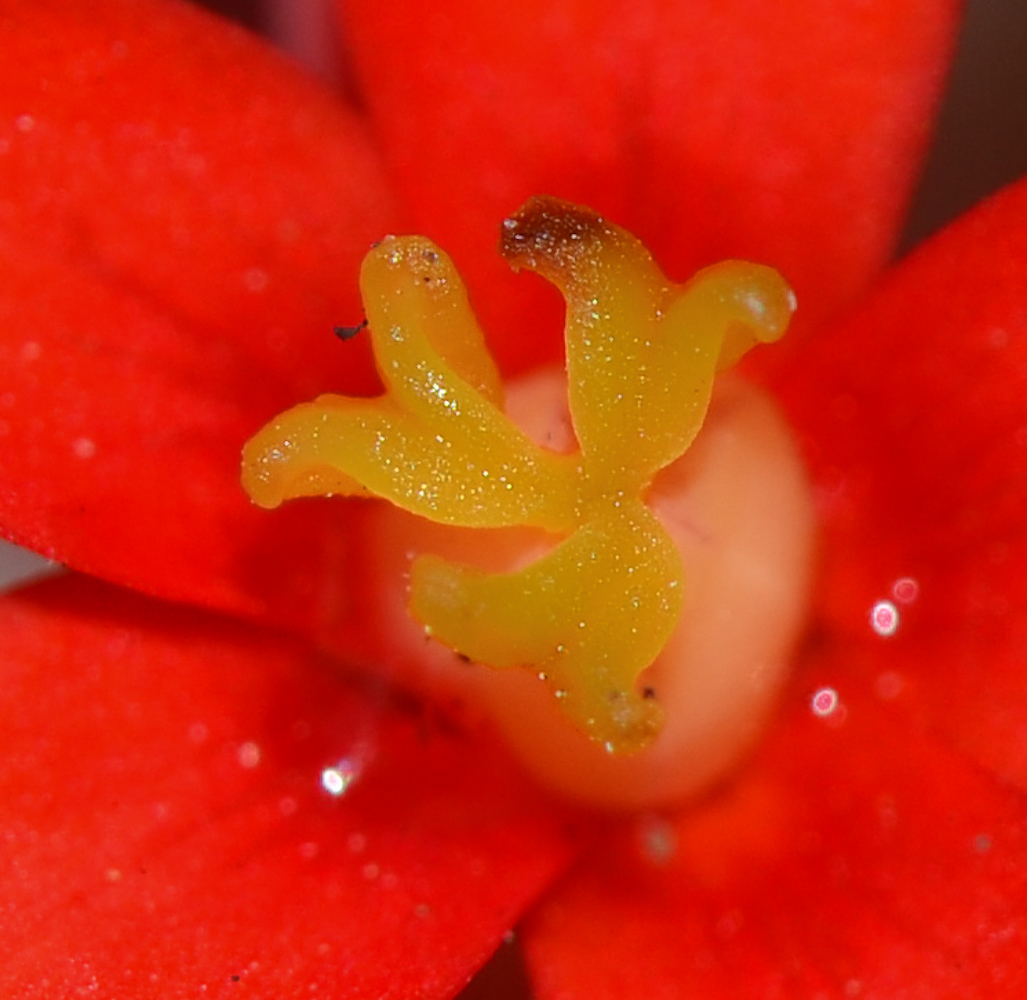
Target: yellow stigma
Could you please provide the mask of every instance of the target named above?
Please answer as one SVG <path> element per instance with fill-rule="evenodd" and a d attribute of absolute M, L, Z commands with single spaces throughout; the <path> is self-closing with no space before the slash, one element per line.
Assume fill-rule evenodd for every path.
<path fill-rule="evenodd" d="M 660 652 L 680 618 L 686 577 L 675 545 L 644 501 L 652 476 L 685 453 L 703 424 L 716 374 L 754 345 L 781 337 L 794 310 L 791 292 L 775 270 L 734 260 L 705 269 L 682 286 L 669 282 L 637 239 L 590 211 L 549 198 L 535 198 L 503 224 L 501 251 L 512 266 L 535 271 L 560 289 L 567 303 L 566 342 L 569 409 L 580 450 L 562 455 L 537 444 L 504 413 L 502 384 L 449 257 L 423 237 L 388 237 L 368 254 L 361 270 L 361 289 L 384 395 L 370 400 L 327 395 L 287 411 L 254 436 L 243 452 L 243 485 L 256 504 L 271 508 L 292 497 L 335 494 L 376 496 L 433 522 L 477 528 L 528 526 L 559 536 L 551 551 L 517 572 L 489 573 L 424 554 L 411 568 L 409 610 L 436 639 L 474 661 L 496 668 L 526 667 L 548 685 L 568 721 L 613 753 L 640 751 L 658 734 L 662 723 L 662 708 L 638 677 Z"/>

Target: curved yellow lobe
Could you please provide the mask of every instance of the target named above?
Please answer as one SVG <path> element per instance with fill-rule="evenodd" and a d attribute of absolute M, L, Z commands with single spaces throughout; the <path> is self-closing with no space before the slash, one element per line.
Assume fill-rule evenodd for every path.
<path fill-rule="evenodd" d="M 426 554 L 411 568 L 409 612 L 436 638 L 465 657 L 496 668 L 524 667 L 544 681 L 565 720 L 613 754 L 637 752 L 661 732 L 664 710 L 638 676 L 658 657 L 680 619 L 687 571 L 669 534 L 645 504 L 654 475 L 683 455 L 697 435 L 709 406 L 715 374 L 755 344 L 780 338 L 795 305 L 790 291 L 776 271 L 733 260 L 706 269 L 681 286 L 668 281 L 636 238 L 591 212 L 550 198 L 535 198 L 503 224 L 501 251 L 513 267 L 534 270 L 557 286 L 565 296 L 569 410 L 578 449 L 559 454 L 534 442 L 503 410 L 503 390 L 459 277 L 447 256 L 423 237 L 388 238 L 370 252 L 361 271 L 361 289 L 385 395 L 372 400 L 325 395 L 277 417 L 245 446 L 242 484 L 256 503 L 270 508 L 291 497 L 327 494 L 372 495 L 436 523 L 477 528 L 527 526 L 559 536 L 550 552 L 511 573 L 488 573 Z"/>

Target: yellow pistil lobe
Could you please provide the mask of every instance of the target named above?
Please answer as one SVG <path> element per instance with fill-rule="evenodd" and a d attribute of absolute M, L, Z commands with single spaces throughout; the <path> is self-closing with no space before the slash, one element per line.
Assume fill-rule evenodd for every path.
<path fill-rule="evenodd" d="M 634 752 L 650 744 L 662 726 L 662 708 L 638 677 L 656 659 L 679 621 L 686 578 L 675 543 L 645 502 L 654 475 L 680 457 L 694 440 L 708 409 L 715 374 L 755 344 L 780 338 L 794 308 L 791 292 L 774 270 L 733 260 L 705 269 L 682 286 L 670 282 L 635 238 L 591 212 L 550 198 L 535 198 L 503 224 L 501 251 L 513 267 L 533 270 L 558 287 L 568 302 L 565 327 L 569 410 L 579 449 L 559 454 L 534 442 L 503 410 L 503 386 L 449 257 L 423 237 L 387 238 L 367 255 L 361 273 L 361 288 L 384 395 L 370 400 L 327 395 L 280 415 L 246 445 L 242 482 L 255 503 L 270 508 L 291 497 L 330 494 L 377 496 L 433 522 L 474 528 L 531 527 L 557 536 L 556 545 L 535 561 L 509 572 L 493 573 L 424 554 L 412 563 L 409 610 L 435 638 L 471 660 L 497 668 L 525 666 L 546 682 L 566 719 L 612 753 Z"/>

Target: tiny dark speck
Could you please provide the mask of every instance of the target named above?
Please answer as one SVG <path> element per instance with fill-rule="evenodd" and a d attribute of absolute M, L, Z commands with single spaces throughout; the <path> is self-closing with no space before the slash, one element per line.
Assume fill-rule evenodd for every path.
<path fill-rule="evenodd" d="M 455 654 L 460 661 L 468 664 L 472 662 L 471 657 L 465 654 L 460 652 L 456 652 Z"/>
<path fill-rule="evenodd" d="M 231 979 L 232 982 L 239 982 L 242 976 L 238 975 L 231 975 L 230 979 Z"/>
<path fill-rule="evenodd" d="M 643 699 L 651 699 L 655 698 L 655 692 L 654 688 L 648 686 L 643 689 Z"/>
<path fill-rule="evenodd" d="M 334 334 L 340 339 L 344 341 L 352 339 L 368 326 L 368 321 L 365 317 L 358 325 L 352 326 L 334 326 Z"/>

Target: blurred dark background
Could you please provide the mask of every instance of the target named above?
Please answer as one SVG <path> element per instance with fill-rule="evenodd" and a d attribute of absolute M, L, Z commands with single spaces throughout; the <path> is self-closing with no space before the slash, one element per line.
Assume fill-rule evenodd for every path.
<path fill-rule="evenodd" d="M 910 246 L 1003 185 L 1027 173 L 1027 4 L 1022 0 L 969 0 L 965 19 L 932 154 L 929 159 L 907 224 L 903 247 Z"/>

